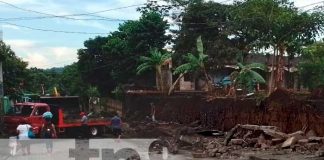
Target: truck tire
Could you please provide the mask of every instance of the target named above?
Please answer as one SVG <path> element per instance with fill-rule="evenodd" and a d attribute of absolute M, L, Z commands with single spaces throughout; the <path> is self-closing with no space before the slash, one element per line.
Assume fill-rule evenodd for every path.
<path fill-rule="evenodd" d="M 99 136 L 101 131 L 100 132 L 100 127 L 96 126 L 93 126 L 89 128 L 90 135 L 93 137 Z"/>

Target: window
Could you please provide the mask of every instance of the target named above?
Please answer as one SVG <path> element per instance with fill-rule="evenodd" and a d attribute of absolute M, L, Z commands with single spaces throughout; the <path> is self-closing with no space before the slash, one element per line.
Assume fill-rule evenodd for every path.
<path fill-rule="evenodd" d="M 13 109 L 12 113 L 16 115 L 26 116 L 30 116 L 30 114 L 31 114 L 33 110 L 33 106 L 25 105 L 17 105 L 12 108 Z"/>
<path fill-rule="evenodd" d="M 44 114 L 42 113 L 44 113 L 48 110 L 47 109 L 46 107 L 37 107 L 34 113 L 35 116 L 39 116 Z"/>

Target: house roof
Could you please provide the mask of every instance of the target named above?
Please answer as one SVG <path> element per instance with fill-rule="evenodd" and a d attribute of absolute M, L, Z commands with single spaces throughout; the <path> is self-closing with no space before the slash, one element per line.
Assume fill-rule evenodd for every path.
<path fill-rule="evenodd" d="M 247 56 L 246 62 L 249 63 L 262 63 L 267 65 L 271 65 L 274 57 L 273 55 L 267 55 L 255 54 L 251 54 Z M 288 56 L 284 56 L 284 65 L 287 66 L 291 66 L 296 67 L 300 61 L 301 58 L 299 57 L 295 57 L 291 59 L 290 60 Z"/>
<path fill-rule="evenodd" d="M 271 72 L 272 68 L 272 61 L 274 57 L 273 55 L 267 55 L 255 54 L 251 54 L 246 57 L 246 63 L 260 63 L 264 64 L 268 66 L 268 71 Z M 284 70 L 291 72 L 295 72 L 299 69 L 297 69 L 298 64 L 300 61 L 300 57 L 294 57 L 293 59 L 289 59 L 288 55 L 287 57 L 286 55 L 284 58 Z M 226 63 L 225 68 L 239 69 L 238 68 L 236 60 L 232 60 L 232 61 Z M 276 68 L 277 67 L 274 67 L 274 71 Z"/>

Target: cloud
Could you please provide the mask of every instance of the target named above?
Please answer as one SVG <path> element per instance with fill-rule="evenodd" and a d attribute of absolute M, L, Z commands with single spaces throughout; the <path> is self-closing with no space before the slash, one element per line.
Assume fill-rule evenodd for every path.
<path fill-rule="evenodd" d="M 29 67 L 45 68 L 48 64 L 49 63 L 49 59 L 48 59 L 43 55 L 42 55 L 39 53 L 29 53 L 28 52 L 27 57 L 23 58 L 23 60 L 27 61 L 29 65 Z"/>
<path fill-rule="evenodd" d="M 4 40 L 6 43 L 10 45 L 12 49 L 15 48 L 19 50 L 29 49 L 32 48 L 36 47 L 37 43 L 36 41 L 27 40 L 21 39 L 16 39 L 12 40 Z"/>
<path fill-rule="evenodd" d="M 20 27 L 8 24 L 5 24 L 1 26 L 4 28 L 16 30 L 21 30 L 21 28 Z"/>
<path fill-rule="evenodd" d="M 15 40 L 5 40 L 5 43 L 9 44 L 18 57 L 21 57 L 23 60 L 28 62 L 28 67 L 47 68 L 58 67 L 62 67 L 66 65 L 72 64 L 72 63 L 77 61 L 77 50 L 76 48 L 61 46 L 43 46 L 45 45 L 39 42 L 28 40 L 17 39 Z"/>
<path fill-rule="evenodd" d="M 28 4 L 26 3 L 30 4 L 34 3 L 38 3 L 38 0 L 2 0 L 0 1 L 4 2 L 16 5 L 24 4 Z"/>

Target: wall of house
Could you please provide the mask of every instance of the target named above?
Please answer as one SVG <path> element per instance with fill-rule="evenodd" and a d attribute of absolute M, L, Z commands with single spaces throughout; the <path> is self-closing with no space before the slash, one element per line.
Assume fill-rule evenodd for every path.
<path fill-rule="evenodd" d="M 182 94 L 177 94 L 170 96 L 164 96 L 157 94 L 145 95 L 133 93 L 127 95 L 124 104 L 123 112 L 127 120 L 140 121 L 145 119 L 145 117 L 150 115 L 151 110 L 150 103 L 153 102 L 156 107 L 156 120 L 178 122 L 184 124 L 188 124 L 199 119 L 204 127 L 222 130 L 229 130 L 237 124 L 273 125 L 279 127 L 283 131 L 288 133 L 300 130 L 304 128 L 312 129 L 320 135 L 324 136 L 324 101 L 317 100 L 313 101 L 300 100 L 288 93 L 282 92 L 276 92 L 259 105 L 256 99 L 247 99 L 241 100 L 230 98 L 218 98 L 208 101 L 206 99 L 204 95 L 192 93 Z"/>

